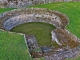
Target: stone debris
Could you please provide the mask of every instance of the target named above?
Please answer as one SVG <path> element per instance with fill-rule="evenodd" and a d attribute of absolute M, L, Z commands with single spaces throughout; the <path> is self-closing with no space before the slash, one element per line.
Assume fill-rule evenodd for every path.
<path fill-rule="evenodd" d="M 29 51 L 35 51 L 37 47 L 38 48 L 39 48 L 36 38 L 35 39 L 34 35 L 24 35 L 26 36 L 26 40 L 29 48 Z"/>

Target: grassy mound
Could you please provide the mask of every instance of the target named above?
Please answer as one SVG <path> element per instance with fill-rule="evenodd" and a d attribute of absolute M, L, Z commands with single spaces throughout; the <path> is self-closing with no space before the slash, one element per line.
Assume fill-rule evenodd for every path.
<path fill-rule="evenodd" d="M 51 32 L 55 27 L 52 25 L 46 23 L 36 22 L 30 22 L 32 23 L 28 23 L 22 24 L 12 29 L 11 31 L 24 33 L 25 34 L 31 34 L 35 35 L 36 38 L 40 46 L 42 46 L 47 45 L 51 43 Z"/>

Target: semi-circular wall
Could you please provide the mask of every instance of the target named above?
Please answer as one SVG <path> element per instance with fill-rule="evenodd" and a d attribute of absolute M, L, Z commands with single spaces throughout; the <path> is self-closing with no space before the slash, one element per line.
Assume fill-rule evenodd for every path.
<path fill-rule="evenodd" d="M 4 13 L 0 15 L 0 27 L 1 29 L 10 30 L 14 27 L 21 24 L 29 22 L 43 22 L 47 23 L 52 24 L 57 28 L 61 28 L 64 29 L 69 22 L 68 18 L 63 14 L 57 11 L 54 11 L 42 8 L 27 8 L 25 9 L 17 9 L 7 12 Z"/>

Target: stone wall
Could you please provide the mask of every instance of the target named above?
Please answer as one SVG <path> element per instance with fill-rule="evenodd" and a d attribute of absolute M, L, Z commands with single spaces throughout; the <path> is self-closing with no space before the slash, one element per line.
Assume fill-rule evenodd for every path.
<path fill-rule="evenodd" d="M 76 54 L 79 54 L 80 50 L 80 49 L 76 48 L 71 49 L 67 48 L 69 49 L 58 49 L 58 51 L 57 51 L 51 55 L 49 56 L 44 56 L 45 60 L 66 60 L 66 58 L 71 58 L 79 55 Z"/>
<path fill-rule="evenodd" d="M 52 41 L 56 41 L 57 44 L 61 46 L 66 46 L 64 47 L 69 46 L 71 48 L 77 47 L 79 44 L 79 39 L 74 35 L 67 30 L 65 29 L 57 28 L 55 29 L 51 32 L 52 36 Z"/>
<path fill-rule="evenodd" d="M 13 10 L 9 12 L 6 12 L 0 15 L 0 21 L 1 25 L 0 23 L 0 28 L 7 29 L 5 30 L 10 30 L 14 27 L 20 24 L 22 24 L 28 22 L 43 22 L 51 24 L 53 24 L 55 27 L 62 28 L 64 29 L 68 23 L 69 22 L 67 17 L 63 14 L 57 11 L 52 11 L 47 9 L 35 8 L 26 8 L 28 9 L 23 9 Z"/>
<path fill-rule="evenodd" d="M 0 0 L 0 7 L 4 7 L 15 8 L 20 8 L 29 6 L 37 4 L 42 4 L 55 2 L 63 2 L 76 1 L 80 1 L 80 0 Z"/>

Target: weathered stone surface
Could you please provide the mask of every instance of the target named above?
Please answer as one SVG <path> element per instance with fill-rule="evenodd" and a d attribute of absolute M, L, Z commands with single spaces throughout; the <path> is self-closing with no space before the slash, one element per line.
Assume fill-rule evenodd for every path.
<path fill-rule="evenodd" d="M 57 11 L 53 11 L 45 9 L 37 8 L 26 8 L 28 9 L 23 9 L 13 10 L 9 12 L 4 13 L 0 15 L 0 23 L 1 23 L 0 27 L 1 25 L 0 29 L 1 27 L 6 29 L 6 30 L 10 30 L 14 27 L 20 24 L 22 24 L 26 22 L 45 22 L 51 24 L 52 24 L 56 27 L 59 28 L 63 28 L 64 29 L 68 23 L 69 22 L 67 17 L 61 13 Z M 3 26 L 4 26 L 5 27 L 3 27 Z"/>
<path fill-rule="evenodd" d="M 78 56 L 76 55 L 80 53 L 80 49 L 76 48 L 71 49 L 70 48 L 66 49 L 59 49 L 61 50 L 57 49 L 59 50 L 49 56 L 44 56 L 45 60 L 66 60 L 66 58 L 71 58 L 76 56 Z"/>
<path fill-rule="evenodd" d="M 15 8 L 20 8 L 29 6 L 38 4 L 42 4 L 55 2 L 63 2 L 76 1 L 80 1 L 80 0 L 0 0 L 0 7 L 4 7 Z"/>
<path fill-rule="evenodd" d="M 39 48 L 37 41 L 34 35 L 25 35 L 27 44 L 28 44 L 28 47 L 30 52 L 33 51 L 34 51 L 38 48 Z"/>
<path fill-rule="evenodd" d="M 57 50 L 57 53 L 55 53 L 49 56 L 45 56 L 45 58 L 46 60 L 50 59 L 55 60 L 65 60 L 67 58 L 71 58 L 77 56 L 79 53 L 80 55 L 80 50 L 79 45 L 80 47 L 80 42 L 78 38 L 67 30 L 65 29 L 57 28 L 55 29 L 51 32 L 52 36 L 52 42 L 54 42 L 54 41 L 59 45 L 58 49 L 53 52 L 56 52 Z M 60 49 L 59 50 L 59 48 L 60 48 Z"/>
<path fill-rule="evenodd" d="M 29 22 L 43 22 L 55 25 L 56 27 L 60 27 L 61 23 L 59 19 L 60 18 L 52 20 L 48 20 L 48 18 L 53 19 L 51 18 L 55 18 L 55 16 L 51 16 L 44 14 L 45 15 L 41 14 L 43 15 L 38 14 L 34 15 L 35 14 L 23 14 L 25 15 L 21 15 L 14 17 L 13 17 L 9 19 L 4 23 L 4 27 L 6 30 L 10 30 L 14 27 L 21 24 Z M 59 25 L 56 24 L 59 23 Z M 45 17 L 42 17 L 43 16 Z"/>
<path fill-rule="evenodd" d="M 56 41 L 57 44 L 61 46 L 67 46 L 65 47 L 69 46 L 70 48 L 74 48 L 78 46 L 80 45 L 78 44 L 80 44 L 78 39 L 75 35 L 71 34 L 68 30 L 59 28 L 54 29 L 51 33 L 52 35 L 52 41 Z"/>

